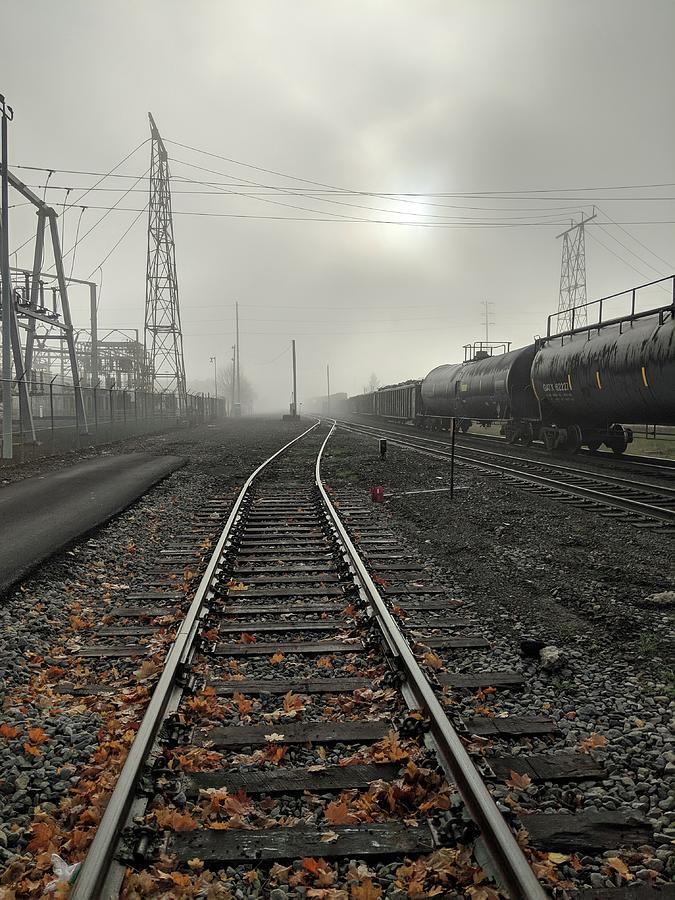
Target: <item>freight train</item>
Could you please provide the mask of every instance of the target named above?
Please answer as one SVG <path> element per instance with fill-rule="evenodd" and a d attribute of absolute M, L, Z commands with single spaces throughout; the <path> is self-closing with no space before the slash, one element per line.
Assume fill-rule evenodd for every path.
<path fill-rule="evenodd" d="M 553 333 L 553 325 L 560 313 L 549 316 L 546 337 L 537 337 L 531 345 L 496 355 L 478 352 L 463 363 L 437 366 L 424 378 L 382 388 L 377 391 L 349 398 L 350 411 L 433 428 L 447 428 L 454 419 L 459 429 L 466 432 L 473 423 L 499 423 L 508 442 L 526 445 L 540 439 L 548 449 L 574 453 L 583 446 L 595 451 L 603 444 L 620 455 L 634 438 L 629 424 L 652 425 L 675 425 L 675 276 L 670 277 L 566 311 L 572 327 Z M 637 311 L 638 292 L 655 286 L 669 290 L 670 304 Z"/>

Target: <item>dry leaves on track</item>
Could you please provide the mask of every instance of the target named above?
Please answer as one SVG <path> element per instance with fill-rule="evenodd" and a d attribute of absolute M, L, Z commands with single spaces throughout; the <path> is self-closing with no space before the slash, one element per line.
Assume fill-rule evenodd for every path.
<path fill-rule="evenodd" d="M 578 749 L 585 753 L 598 748 L 604 747 L 607 742 L 604 736 L 597 733 L 592 733 L 589 737 L 580 742 Z"/>

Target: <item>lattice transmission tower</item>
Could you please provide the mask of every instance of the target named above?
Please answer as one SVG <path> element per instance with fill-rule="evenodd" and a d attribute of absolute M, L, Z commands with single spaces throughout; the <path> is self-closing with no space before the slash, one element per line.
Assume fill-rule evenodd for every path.
<path fill-rule="evenodd" d="M 151 167 L 150 182 L 144 340 L 146 355 L 150 368 L 150 389 L 176 393 L 181 414 L 186 408 L 186 386 L 176 264 L 171 202 L 170 177 L 167 152 L 152 115 L 148 112 L 151 132 Z"/>
<path fill-rule="evenodd" d="M 587 303 L 585 248 L 585 224 L 596 216 L 595 212 L 589 217 L 582 216 L 578 223 L 573 220 L 570 228 L 556 237 L 563 238 L 558 310 L 558 332 L 585 326 L 587 322 L 587 312 L 583 304 Z"/>

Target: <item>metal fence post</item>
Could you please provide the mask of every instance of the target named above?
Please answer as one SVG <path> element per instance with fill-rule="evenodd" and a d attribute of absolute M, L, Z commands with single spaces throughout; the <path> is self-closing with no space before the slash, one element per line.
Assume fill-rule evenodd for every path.
<path fill-rule="evenodd" d="M 76 435 L 75 440 L 75 444 L 76 448 L 79 448 L 79 434 L 80 422 L 78 405 L 77 400 L 77 388 L 79 385 L 79 381 L 77 387 L 74 380 L 73 381 L 73 398 L 75 413 Z"/>
<path fill-rule="evenodd" d="M 93 388 L 93 400 L 94 420 L 96 436 L 96 439 L 98 439 L 98 415 L 97 394 L 97 390 L 100 380 L 98 380 Z"/>
<path fill-rule="evenodd" d="M 51 430 L 52 448 L 52 452 L 55 448 L 54 420 L 53 388 L 53 384 L 57 376 L 54 376 L 50 382 L 49 386 L 50 408 L 50 420 Z"/>
<path fill-rule="evenodd" d="M 126 389 L 123 389 L 122 394 L 123 416 L 123 422 L 125 426 L 127 421 L 126 400 L 126 393 L 127 393 Z"/>

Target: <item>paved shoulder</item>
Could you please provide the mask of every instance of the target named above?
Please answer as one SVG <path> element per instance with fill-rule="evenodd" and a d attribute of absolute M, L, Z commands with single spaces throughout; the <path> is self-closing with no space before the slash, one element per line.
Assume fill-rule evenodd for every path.
<path fill-rule="evenodd" d="M 74 540 L 111 518 L 129 505 L 149 488 L 185 463 L 186 459 L 176 456 L 158 456 L 142 453 L 132 453 L 119 456 L 103 457 L 85 461 L 47 475 L 29 478 L 0 488 L 0 594 L 38 564 Z"/>

